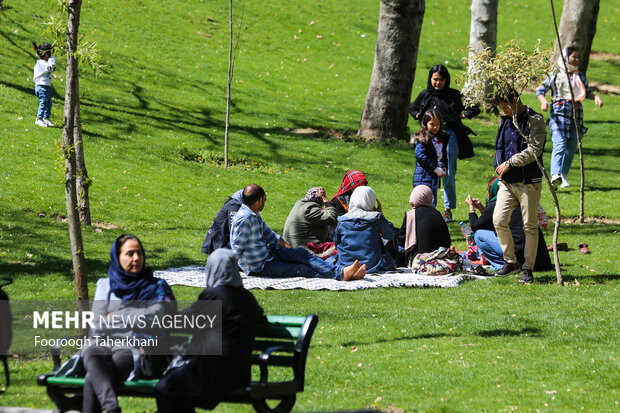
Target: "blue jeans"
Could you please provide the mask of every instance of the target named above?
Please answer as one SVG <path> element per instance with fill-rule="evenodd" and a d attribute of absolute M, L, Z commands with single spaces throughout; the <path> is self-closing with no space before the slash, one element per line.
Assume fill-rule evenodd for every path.
<path fill-rule="evenodd" d="M 568 131 L 564 131 L 562 132 L 552 129 L 552 138 L 553 148 L 551 158 L 551 174 L 554 175 L 562 174 L 567 175 L 571 167 L 578 144 L 578 140 L 576 130 L 573 123 Z"/>
<path fill-rule="evenodd" d="M 455 131 L 448 129 L 443 130 L 450 136 L 447 148 L 447 168 L 446 175 L 443 179 L 444 193 L 444 208 L 449 209 L 453 209 L 457 207 L 455 178 L 457 170 L 457 162 L 459 151 L 458 140 Z"/>
<path fill-rule="evenodd" d="M 479 249 L 490 263 L 494 269 L 498 270 L 502 268 L 504 264 L 503 252 L 496 234 L 490 230 L 478 229 L 474 234 L 474 240 Z"/>
<path fill-rule="evenodd" d="M 52 96 L 51 98 L 52 91 L 51 86 L 35 85 L 35 93 L 39 100 L 39 105 L 38 109 L 37 118 L 42 119 L 49 119 L 51 115 L 52 101 Z"/>
<path fill-rule="evenodd" d="M 272 259 L 266 262 L 262 271 L 254 273 L 251 275 L 270 277 L 296 277 L 319 278 L 329 278 L 338 280 L 342 280 L 343 272 L 344 267 L 322 259 L 312 254 L 304 248 L 275 248 Z"/>

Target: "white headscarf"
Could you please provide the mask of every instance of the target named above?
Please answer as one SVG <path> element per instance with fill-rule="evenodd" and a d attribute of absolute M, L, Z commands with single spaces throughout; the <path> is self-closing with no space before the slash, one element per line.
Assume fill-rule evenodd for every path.
<path fill-rule="evenodd" d="M 377 199 L 376 194 L 372 188 L 368 186 L 360 186 L 355 188 L 349 200 L 349 212 L 345 215 L 351 218 L 372 218 L 378 216 L 380 213 L 374 210 Z"/>

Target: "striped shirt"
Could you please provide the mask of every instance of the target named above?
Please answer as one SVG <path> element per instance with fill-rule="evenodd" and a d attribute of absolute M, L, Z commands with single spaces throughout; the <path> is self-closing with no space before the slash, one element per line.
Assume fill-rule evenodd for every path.
<path fill-rule="evenodd" d="M 252 211 L 245 203 L 233 217 L 231 228 L 231 247 L 233 251 L 239 259 L 239 265 L 246 274 L 253 272 L 259 272 L 263 269 L 266 262 L 272 259 L 271 253 L 279 244 L 281 237 L 268 227 L 259 214 Z"/>

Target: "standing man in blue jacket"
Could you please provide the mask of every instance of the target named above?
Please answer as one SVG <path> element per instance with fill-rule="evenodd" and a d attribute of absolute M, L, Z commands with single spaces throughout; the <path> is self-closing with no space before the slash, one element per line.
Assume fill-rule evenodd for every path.
<path fill-rule="evenodd" d="M 537 213 L 542 187 L 542 172 L 536 162 L 537 157 L 542 166 L 542 155 L 546 139 L 546 130 L 543 117 L 522 103 L 517 93 L 513 91 L 505 95 L 496 95 L 495 102 L 505 115 L 501 119 L 495 144 L 495 171 L 501 177 L 496 205 L 493 216 L 493 221 L 504 257 L 505 263 L 496 275 L 505 276 L 519 271 L 512 235 L 509 226 L 510 218 L 514 209 L 519 206 L 522 213 L 525 237 L 524 262 L 519 283 L 531 283 L 533 279 L 533 271 L 538 245 L 538 228 Z M 513 111 L 515 111 L 518 128 L 513 122 Z"/>

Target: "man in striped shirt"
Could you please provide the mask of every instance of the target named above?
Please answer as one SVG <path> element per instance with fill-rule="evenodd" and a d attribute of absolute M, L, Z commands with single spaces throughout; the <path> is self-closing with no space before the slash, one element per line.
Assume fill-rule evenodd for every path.
<path fill-rule="evenodd" d="M 256 184 L 250 184 L 243 189 L 243 204 L 232 220 L 231 233 L 231 246 L 239 260 L 239 266 L 249 276 L 280 277 L 313 277 L 328 278 L 346 281 L 355 280 L 363 278 L 366 272 L 366 267 L 358 262 L 346 267 L 336 264 L 331 261 L 325 261 L 303 248 L 292 248 L 262 220 L 259 212 L 263 210 L 266 200 L 265 190 Z"/>

